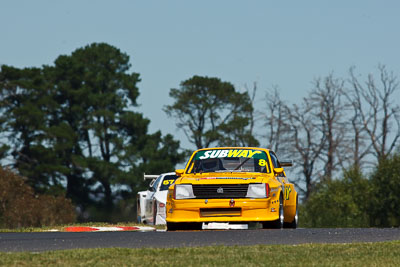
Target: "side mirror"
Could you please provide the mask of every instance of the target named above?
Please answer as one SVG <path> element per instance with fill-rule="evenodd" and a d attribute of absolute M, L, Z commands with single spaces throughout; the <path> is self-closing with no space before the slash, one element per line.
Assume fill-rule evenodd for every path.
<path fill-rule="evenodd" d="M 179 169 L 175 170 L 176 175 L 179 177 L 184 173 L 184 169 Z"/>
<path fill-rule="evenodd" d="M 282 168 L 274 168 L 274 173 L 277 175 L 282 174 L 284 171 L 284 169 Z"/>
<path fill-rule="evenodd" d="M 280 160 L 279 162 L 282 167 L 289 167 L 293 166 L 293 160 Z"/>

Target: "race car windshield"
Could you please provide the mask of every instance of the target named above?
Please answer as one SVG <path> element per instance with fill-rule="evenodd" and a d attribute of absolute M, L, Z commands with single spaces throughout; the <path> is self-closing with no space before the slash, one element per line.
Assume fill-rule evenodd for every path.
<path fill-rule="evenodd" d="M 267 156 L 265 152 L 260 150 L 242 149 L 216 149 L 212 150 L 204 150 L 197 152 L 189 166 L 188 173 L 218 172 L 256 172 L 265 173 L 269 172 L 269 166 Z"/>
<path fill-rule="evenodd" d="M 175 180 L 179 177 L 175 175 L 167 175 L 165 176 L 164 177 L 160 187 L 160 191 L 168 190 L 170 186 L 170 185 L 174 184 Z"/>

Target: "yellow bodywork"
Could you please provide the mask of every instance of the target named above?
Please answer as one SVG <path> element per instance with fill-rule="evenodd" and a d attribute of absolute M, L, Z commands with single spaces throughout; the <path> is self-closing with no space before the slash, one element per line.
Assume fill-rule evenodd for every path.
<path fill-rule="evenodd" d="M 269 162 L 267 173 L 253 172 L 213 172 L 189 173 L 193 166 L 191 163 L 194 156 L 199 150 L 194 152 L 184 170 L 177 170 L 177 174 L 181 176 L 176 181 L 169 189 L 167 197 L 167 213 L 166 217 L 167 223 L 200 222 L 261 222 L 274 221 L 279 219 L 279 201 L 281 196 L 283 200 L 284 216 L 284 222 L 291 223 L 294 219 L 296 214 L 297 194 L 293 184 L 289 182 L 285 176 L 283 169 L 279 168 L 274 169 L 268 149 L 258 148 L 234 148 L 230 147 L 220 148 L 219 146 L 218 150 L 225 149 L 229 150 L 236 149 L 251 149 L 264 151 L 268 157 Z M 190 199 L 174 199 L 174 190 L 176 185 L 183 184 L 199 185 L 226 184 L 248 184 L 251 183 L 268 183 L 270 190 L 269 198 L 239 198 L 229 199 L 225 198 L 199 199 L 194 198 Z M 210 148 L 201 150 L 212 150 Z"/>

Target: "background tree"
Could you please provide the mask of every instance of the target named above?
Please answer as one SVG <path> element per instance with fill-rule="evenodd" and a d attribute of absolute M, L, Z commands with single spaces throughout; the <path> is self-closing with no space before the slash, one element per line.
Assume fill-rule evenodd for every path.
<path fill-rule="evenodd" d="M 29 68 L 19 69 L 3 65 L 1 69 L 0 78 L 1 102 L 0 101 L 2 128 L 2 139 L 8 140 L 10 149 L 7 153 L 14 159 L 12 166 L 20 171 L 20 173 L 28 178 L 28 184 L 34 188 L 36 192 L 56 191 L 61 186 L 60 173 L 53 171 L 60 166 L 60 161 L 50 146 L 45 146 L 47 133 L 49 129 L 47 112 L 54 103 L 46 79 L 44 70 L 37 68 Z"/>
<path fill-rule="evenodd" d="M 310 100 L 313 107 L 311 114 L 315 119 L 317 121 L 315 130 L 320 131 L 320 135 L 324 137 L 325 143 L 322 152 L 321 160 L 323 165 L 322 179 L 332 179 L 334 173 L 340 164 L 340 161 L 346 161 L 345 153 L 340 153 L 343 149 L 347 147 L 345 136 L 347 132 L 346 113 L 346 103 L 344 103 L 345 98 L 343 94 L 344 82 L 342 79 L 336 78 L 331 74 L 322 79 L 320 78 L 315 80 L 313 89 L 310 94 Z"/>
<path fill-rule="evenodd" d="M 398 227 L 400 224 L 400 198 L 398 194 L 400 187 L 400 156 L 398 153 L 381 160 L 369 177 L 364 176 L 358 168 L 354 167 L 344 172 L 342 179 L 321 181 L 301 209 L 302 226 L 309 227 Z"/>
<path fill-rule="evenodd" d="M 264 116 L 265 126 L 267 133 L 266 137 L 270 147 L 274 149 L 278 154 L 290 157 L 295 160 L 294 177 L 294 182 L 299 188 L 303 195 L 305 200 L 309 197 L 315 185 L 322 179 L 330 180 L 337 171 L 346 164 L 348 160 L 345 152 L 348 147 L 349 140 L 347 137 L 348 130 L 347 123 L 347 103 L 344 94 L 344 81 L 331 74 L 323 78 L 317 78 L 314 82 L 314 86 L 309 93 L 308 97 L 304 98 L 301 104 L 288 105 L 282 99 L 281 101 L 277 87 L 273 93 L 267 92 L 266 111 Z"/>
<path fill-rule="evenodd" d="M 301 209 L 300 217 L 302 222 L 302 227 L 369 227 L 369 220 L 371 215 L 368 210 L 371 197 L 371 186 L 369 180 L 363 176 L 359 169 L 353 168 L 344 172 L 342 179 L 332 180 L 323 180 L 316 185 L 315 189 Z"/>
<path fill-rule="evenodd" d="M 351 94 L 355 103 L 354 105 L 362 121 L 363 130 L 365 130 L 371 144 L 373 153 L 378 161 L 385 158 L 393 152 L 397 145 L 400 137 L 400 105 L 395 103 L 395 94 L 399 87 L 397 79 L 393 72 L 388 72 L 383 64 L 378 67 L 379 73 L 379 83 L 375 80 L 374 76 L 370 74 L 364 84 L 360 82 L 358 77 L 354 74 L 354 68 L 350 68 L 350 81 L 352 88 Z"/>
<path fill-rule="evenodd" d="M 398 153 L 391 156 L 388 156 L 380 161 L 379 164 L 374 171 L 371 177 L 371 199 L 369 209 L 371 214 L 370 219 L 370 225 L 374 227 L 400 227 L 400 198 L 399 194 L 400 190 L 400 154 Z"/>
<path fill-rule="evenodd" d="M 240 102 L 243 101 L 250 103 L 250 105 L 246 107 L 242 107 L 238 109 L 233 108 L 233 114 L 231 119 L 226 123 L 221 124 L 217 129 L 222 133 L 219 135 L 218 146 L 249 146 L 254 147 L 259 145 L 258 140 L 254 137 L 255 118 L 255 114 L 254 105 L 257 92 L 257 86 L 255 82 L 252 89 L 250 89 L 245 85 L 245 93 L 239 94 L 236 96 L 239 97 L 235 101 L 236 105 L 241 105 Z"/>
<path fill-rule="evenodd" d="M 121 164 L 120 157 L 127 145 L 125 141 L 129 139 L 125 131 L 120 131 L 122 125 L 120 123 L 122 117 L 134 112 L 127 110 L 131 107 L 136 105 L 136 99 L 139 94 L 137 84 L 140 80 L 138 73 L 128 73 L 130 66 L 128 56 L 114 47 L 104 44 L 94 44 L 75 50 L 71 56 L 61 56 L 56 60 L 53 74 L 54 84 L 57 89 L 56 99 L 61 110 L 58 114 L 57 122 L 67 122 L 69 128 L 78 136 L 71 149 L 72 154 L 85 159 L 82 166 L 71 157 L 68 163 L 70 168 L 78 173 L 78 177 L 82 177 L 80 169 L 86 167 L 85 174 L 90 172 L 98 183 L 95 192 L 104 196 L 103 205 L 105 209 L 111 210 L 113 205 L 112 186 L 118 183 L 119 176 L 124 175 Z M 79 188 L 74 185 L 76 181 L 76 175 L 68 176 L 67 195 L 74 195 L 71 191 Z M 135 119 L 144 120 L 136 115 Z M 130 124 L 136 124 L 133 120 Z"/>
<path fill-rule="evenodd" d="M 114 204 L 121 199 L 129 200 L 134 204 L 137 190 L 142 189 L 142 176 L 144 171 L 158 173 L 173 170 L 176 163 L 183 160 L 183 153 L 179 152 L 179 142 L 174 140 L 171 135 L 162 136 L 160 132 L 148 134 L 149 120 L 133 110 L 137 105 L 139 74 L 130 71 L 129 57 L 118 49 L 105 43 L 95 43 L 76 50 L 70 55 L 62 55 L 57 58 L 54 66 L 44 66 L 39 69 L 19 69 L 3 66 L 0 74 L 1 90 L 1 118 L 13 150 L 8 154 L 13 160 L 12 166 L 28 178 L 29 183 L 36 189 L 56 194 L 54 189 L 58 188 L 59 194 L 65 194 L 82 210 L 92 209 L 92 214 L 98 214 L 97 220 L 111 220 L 110 215 L 115 208 Z"/>
<path fill-rule="evenodd" d="M 344 152 L 345 155 L 349 155 L 348 159 L 349 163 L 348 165 L 353 166 L 360 169 L 367 163 L 367 157 L 371 152 L 372 143 L 368 142 L 368 135 L 360 113 L 360 108 L 359 106 L 362 102 L 359 94 L 353 94 L 351 90 L 347 90 L 343 93 L 347 100 L 347 105 L 346 110 L 348 114 L 350 125 L 348 133 L 345 138 L 347 138 L 346 145 L 347 143 L 348 147 Z M 343 161 L 339 161 L 342 167 L 342 168 L 347 167 L 342 163 L 346 163 Z"/>
<path fill-rule="evenodd" d="M 315 185 L 319 180 L 320 176 L 318 168 L 319 159 L 320 159 L 326 143 L 326 137 L 321 132 L 316 130 L 318 126 L 315 118 L 312 113 L 314 105 L 310 99 L 304 98 L 301 106 L 294 105 L 286 107 L 287 120 L 290 126 L 291 141 L 288 144 L 294 160 L 295 162 L 295 168 L 299 170 L 299 175 L 294 178 L 293 182 L 296 183 L 297 187 L 305 200 L 307 200 L 311 193 Z"/>
<path fill-rule="evenodd" d="M 213 78 L 196 76 L 182 82 L 180 89 L 170 89 L 170 95 L 175 101 L 173 105 L 168 105 L 164 109 L 168 116 L 178 119 L 177 127 L 183 130 L 189 141 L 198 148 L 208 147 L 214 144 L 221 146 L 226 145 L 257 145 L 258 143 L 251 133 L 251 117 L 253 113 L 253 108 L 251 100 L 247 92 L 241 93 L 236 91 L 233 85 L 228 82 L 223 82 L 217 78 Z"/>
<path fill-rule="evenodd" d="M 275 85 L 272 90 L 267 90 L 265 97 L 265 108 L 260 112 L 263 123 L 263 129 L 265 134 L 261 135 L 266 139 L 266 147 L 270 148 L 277 153 L 281 158 L 287 156 L 291 156 L 291 140 L 291 127 L 288 121 L 288 107 L 284 100 L 281 99 L 279 92 L 279 88 Z"/>

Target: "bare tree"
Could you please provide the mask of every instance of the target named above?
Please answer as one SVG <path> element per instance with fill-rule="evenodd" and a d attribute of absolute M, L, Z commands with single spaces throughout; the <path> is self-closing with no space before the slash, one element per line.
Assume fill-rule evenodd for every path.
<path fill-rule="evenodd" d="M 300 105 L 295 104 L 291 106 L 285 104 L 280 97 L 276 86 L 273 92 L 267 92 L 267 109 L 264 117 L 267 141 L 273 149 L 294 158 L 296 164 L 295 168 L 300 175 L 294 181 L 299 188 L 305 199 L 307 199 L 313 189 L 314 185 L 322 179 L 331 179 L 334 173 L 338 169 L 340 162 L 339 158 L 340 151 L 344 146 L 345 128 L 345 115 L 343 95 L 343 91 L 344 81 L 340 79 L 335 79 L 332 74 L 322 79 L 321 78 L 314 80 L 314 87 L 307 98 L 304 98 Z"/>
<path fill-rule="evenodd" d="M 395 93 L 399 86 L 397 78 L 386 70 L 384 66 L 379 66 L 380 76 L 377 83 L 370 74 L 365 84 L 361 83 L 354 73 L 354 67 L 350 71 L 350 89 L 345 87 L 346 83 L 343 79 L 336 78 L 331 74 L 323 78 L 319 78 L 314 81 L 314 86 L 307 97 L 303 99 L 300 104 L 288 105 L 281 99 L 277 88 L 272 92 L 267 92 L 266 107 L 263 118 L 266 135 L 264 135 L 270 147 L 275 150 L 291 156 L 295 161 L 295 170 L 298 174 L 294 181 L 306 201 L 313 190 L 315 184 L 326 179 L 332 179 L 339 170 L 351 166 L 360 167 L 367 163 L 368 155 L 373 154 L 378 161 L 387 157 L 398 146 L 400 137 L 400 107 L 395 101 Z"/>
<path fill-rule="evenodd" d="M 321 155 L 321 159 L 323 162 L 323 179 L 332 179 L 334 172 L 343 160 L 341 150 L 348 146 L 345 143 L 346 125 L 345 120 L 345 106 L 343 94 L 344 82 L 342 79 L 334 78 L 333 73 L 322 79 L 320 78 L 315 80 L 313 89 L 310 94 L 310 99 L 312 107 L 311 114 L 315 117 L 316 123 L 315 121 L 316 126 L 315 130 L 320 131 L 321 136 L 326 140 Z"/>
<path fill-rule="evenodd" d="M 399 86 L 396 76 L 392 72 L 388 72 L 383 64 L 378 67 L 379 73 L 379 82 L 377 82 L 372 74 L 369 74 L 367 80 L 364 84 L 359 81 L 354 72 L 354 68 L 350 68 L 350 82 L 352 86 L 352 93 L 354 104 L 361 119 L 362 127 L 361 129 L 365 131 L 371 143 L 372 152 L 378 161 L 385 158 L 394 151 L 400 137 L 400 106 L 394 102 L 394 95 Z"/>
<path fill-rule="evenodd" d="M 288 108 L 283 100 L 280 98 L 279 89 L 277 86 L 273 86 L 273 90 L 267 91 L 265 98 L 266 107 L 261 113 L 262 120 L 264 121 L 263 128 L 264 126 L 264 134 L 261 136 L 266 139 L 267 146 L 276 152 L 280 155 L 288 156 L 289 152 L 290 129 L 290 125 L 287 120 L 288 114 L 287 112 Z"/>
<path fill-rule="evenodd" d="M 254 108 L 256 99 L 257 91 L 257 84 L 255 81 L 253 84 L 253 88 L 251 89 L 248 88 L 246 84 L 245 87 L 245 89 L 250 98 L 251 104 L 252 102 L 252 107 L 249 112 L 248 125 L 248 134 L 252 136 L 254 136 L 255 119 L 255 114 L 256 112 Z"/>
<path fill-rule="evenodd" d="M 352 155 L 348 159 L 349 165 L 361 169 L 364 165 L 368 163 L 367 158 L 371 151 L 372 143 L 368 141 L 368 137 L 366 129 L 361 114 L 360 110 L 362 110 L 361 105 L 362 101 L 361 96 L 357 88 L 353 88 L 354 90 L 351 89 L 344 92 L 344 96 L 346 97 L 347 101 L 346 112 L 347 110 L 349 115 L 350 128 L 348 134 L 346 135 L 348 147 L 345 151 L 345 155 Z M 345 161 L 340 161 L 342 168 L 345 168 Z M 351 75 L 354 76 L 352 72 L 354 68 L 351 68 L 350 71 Z M 350 84 L 352 84 L 352 80 L 350 80 Z"/>
<path fill-rule="evenodd" d="M 290 125 L 291 137 L 290 148 L 296 164 L 296 167 L 302 175 L 302 177 L 298 177 L 294 182 L 297 186 L 304 197 L 304 200 L 307 200 L 311 193 L 315 184 L 318 180 L 320 176 L 319 170 L 317 170 L 318 162 L 321 156 L 326 143 L 326 136 L 322 135 L 320 131 L 315 131 L 318 126 L 312 113 L 314 105 L 310 99 L 304 98 L 301 106 L 294 105 L 286 108 L 288 121 Z"/>

